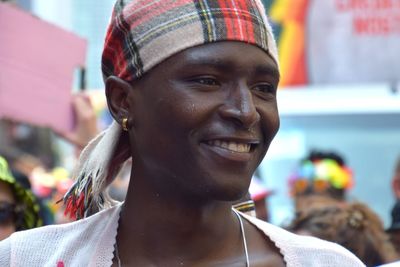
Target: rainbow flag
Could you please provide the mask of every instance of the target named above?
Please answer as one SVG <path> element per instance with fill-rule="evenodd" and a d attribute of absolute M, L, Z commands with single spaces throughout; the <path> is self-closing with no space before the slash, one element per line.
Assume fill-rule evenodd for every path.
<path fill-rule="evenodd" d="M 278 43 L 279 57 L 281 73 L 281 78 L 280 87 L 285 87 L 293 85 L 302 85 L 308 83 L 307 74 L 307 69 L 305 53 L 305 29 L 309 4 L 310 0 L 272 0 L 265 3 L 268 14 L 274 29 L 274 33 Z"/>

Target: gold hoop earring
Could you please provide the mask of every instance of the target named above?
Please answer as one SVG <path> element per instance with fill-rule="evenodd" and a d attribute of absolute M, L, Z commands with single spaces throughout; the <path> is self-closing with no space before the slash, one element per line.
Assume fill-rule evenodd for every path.
<path fill-rule="evenodd" d="M 122 121 L 121 125 L 123 130 L 126 131 L 128 131 L 128 118 L 123 118 Z"/>

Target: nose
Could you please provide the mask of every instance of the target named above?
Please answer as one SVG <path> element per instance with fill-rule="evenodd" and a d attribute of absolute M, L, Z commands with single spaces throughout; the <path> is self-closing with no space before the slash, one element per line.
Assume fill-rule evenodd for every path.
<path fill-rule="evenodd" d="M 251 91 L 245 83 L 243 83 L 231 89 L 228 97 L 223 105 L 219 109 L 221 117 L 232 121 L 239 126 L 246 129 L 250 129 L 260 120 L 260 116 L 256 108 Z"/>

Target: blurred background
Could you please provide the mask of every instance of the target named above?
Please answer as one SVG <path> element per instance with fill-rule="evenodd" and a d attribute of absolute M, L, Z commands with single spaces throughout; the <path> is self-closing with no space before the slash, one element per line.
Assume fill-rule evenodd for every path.
<path fill-rule="evenodd" d="M 390 211 L 395 202 L 391 184 L 396 161 L 400 154 L 400 1 L 366 0 L 361 1 L 341 0 L 264 0 L 279 47 L 280 65 L 282 75 L 278 99 L 281 118 L 281 128 L 257 174 L 269 193 L 265 203 L 268 207 L 269 221 L 280 226 L 293 218 L 294 205 L 289 190 L 288 180 L 300 161 L 312 150 L 332 151 L 341 155 L 352 172 L 354 183 L 348 190 L 348 198 L 358 200 L 368 204 L 381 218 L 388 227 L 390 223 Z M 46 68 L 53 70 L 67 62 L 75 68 L 69 68 L 65 82 L 57 90 L 66 85 L 65 93 L 85 91 L 89 97 L 98 119 L 98 130 L 104 129 L 111 121 L 104 102 L 100 60 L 106 28 L 114 1 L 108 0 L 16 0 L 0 2 L 0 32 L 10 26 L 10 21 L 5 19 L 6 12 L 21 12 L 33 18 L 32 25 L 23 24 L 22 19 L 14 21 L 8 35 L 17 38 L 15 33 L 20 30 L 23 37 L 18 43 L 28 55 L 33 53 L 39 57 L 35 64 L 43 63 L 45 55 L 58 66 L 40 65 L 26 66 L 29 62 L 24 60 L 20 61 L 23 66 L 39 73 L 46 72 Z M 65 189 L 56 189 L 55 176 L 69 177 L 76 159 L 77 147 L 59 136 L 71 130 L 71 125 L 54 125 L 61 120 L 56 117 L 55 122 L 41 123 L 23 116 L 15 116 L 15 112 L 2 112 L 0 106 L 0 152 L 10 161 L 29 155 L 33 166 L 40 165 L 48 175 L 45 181 L 34 183 L 42 194 L 50 194 L 40 190 L 45 185 L 55 192 L 61 192 Z M 17 90 L 4 73 L 0 71 L 0 104 L 8 100 L 28 113 L 38 110 L 32 103 L 21 104 L 7 97 L 4 92 Z M 64 107 L 66 121 L 74 116 L 69 107 L 72 100 L 55 95 L 42 105 L 57 100 L 57 107 L 48 107 L 56 113 L 58 107 Z M 3 45 L 11 41 L 0 34 L 0 70 L 5 69 L 7 56 L 16 44 Z M 37 50 L 32 50 L 36 41 L 45 41 Z M 60 167 L 66 172 L 54 174 L 54 169 Z M 51 57 L 51 50 L 59 45 L 59 50 Z M 33 169 L 28 167 L 28 177 L 39 177 L 31 174 Z M 39 93 L 39 84 L 29 91 Z M 40 35 L 41 28 L 48 29 Z M 14 163 L 14 168 L 23 168 Z M 35 28 L 38 34 L 32 33 Z"/>

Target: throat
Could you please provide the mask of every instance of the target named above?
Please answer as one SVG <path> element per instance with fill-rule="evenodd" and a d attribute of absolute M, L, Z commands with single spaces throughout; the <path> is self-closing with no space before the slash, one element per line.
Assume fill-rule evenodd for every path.
<path fill-rule="evenodd" d="M 135 266 L 152 265 L 165 265 L 166 262 L 171 262 L 171 266 L 179 266 L 180 262 L 188 266 L 204 261 L 212 262 L 222 258 L 226 258 L 226 254 L 238 255 L 236 254 L 244 255 L 245 246 L 243 242 L 243 233 L 238 219 L 238 215 L 233 213 L 229 207 L 229 213 L 223 221 L 221 218 L 209 218 L 209 216 L 216 216 L 221 213 L 199 214 L 196 219 L 190 218 L 186 218 L 194 215 L 181 214 L 181 218 L 176 217 L 176 213 L 173 211 L 171 216 L 164 216 L 167 214 L 150 219 L 147 212 L 143 217 L 136 212 L 135 220 L 130 220 L 132 212 L 127 213 L 128 207 L 124 207 L 121 213 L 116 241 L 118 254 L 124 264 L 135 262 Z M 216 252 L 216 248 L 224 248 L 224 250 Z M 240 239 L 238 234 L 240 231 Z"/>

